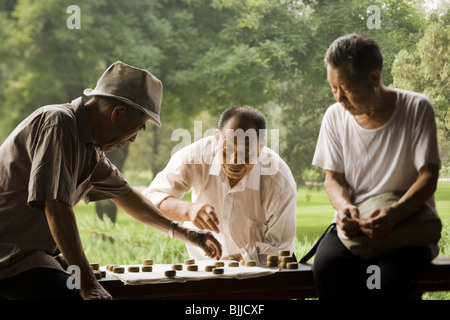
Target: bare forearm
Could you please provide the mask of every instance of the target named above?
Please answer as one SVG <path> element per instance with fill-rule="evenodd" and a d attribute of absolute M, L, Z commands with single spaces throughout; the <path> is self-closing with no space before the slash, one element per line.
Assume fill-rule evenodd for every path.
<path fill-rule="evenodd" d="M 438 165 L 426 165 L 420 169 L 416 180 L 398 202 L 391 206 L 395 209 L 395 215 L 392 221 L 395 225 L 396 224 L 402 221 L 412 214 L 418 211 L 424 204 L 434 193 L 436 189 L 439 172 Z"/>
<path fill-rule="evenodd" d="M 63 255 L 66 262 L 70 265 L 76 265 L 80 268 L 82 285 L 96 280 L 92 272 L 82 246 L 73 209 L 64 203 L 55 201 L 46 201 L 45 208 L 45 212 L 51 233 L 56 244 Z"/>
<path fill-rule="evenodd" d="M 135 190 L 134 189 L 131 193 L 124 197 L 115 199 L 111 199 L 117 206 L 121 208 L 131 216 L 138 221 L 146 225 L 156 229 L 167 233 L 171 224 L 171 220 L 164 216 L 152 202 L 146 198 L 140 193 Z"/>
<path fill-rule="evenodd" d="M 139 192 L 134 189 L 131 193 L 124 197 L 116 199 L 112 199 L 113 202 L 138 221 L 146 225 L 166 233 L 168 232 L 173 221 L 163 215 L 156 206 Z M 197 245 L 203 249 L 208 256 L 220 258 L 222 252 L 220 243 L 208 232 L 196 231 L 178 225 L 174 230 L 174 238 Z"/>
<path fill-rule="evenodd" d="M 358 224 L 359 214 L 359 210 L 351 203 L 349 187 L 345 179 L 345 174 L 326 170 L 326 177 L 324 185 L 331 204 L 337 212 L 336 217 L 336 223 L 342 230 L 347 237 L 351 238 L 355 236 L 360 232 L 360 228 Z"/>
<path fill-rule="evenodd" d="M 338 211 L 350 205 L 351 205 L 350 195 L 349 192 L 349 188 L 345 180 L 345 176 L 339 173 L 330 171 L 326 171 L 326 175 L 324 185 L 326 191 L 331 204 L 334 208 Z"/>
<path fill-rule="evenodd" d="M 214 208 L 207 203 L 193 203 L 177 199 L 169 196 L 160 203 L 159 208 L 163 214 L 171 219 L 178 221 L 191 221 L 195 227 L 212 231 L 219 233 L 219 221 Z"/>
<path fill-rule="evenodd" d="M 161 213 L 159 209 L 149 200 L 140 193 L 135 190 L 133 190 L 130 194 L 122 198 L 115 199 L 111 199 L 114 203 L 120 207 L 136 220 L 148 226 L 156 229 L 165 233 L 168 233 L 172 220 Z M 181 226 L 177 226 L 174 231 L 174 237 L 183 241 L 190 241 L 188 236 L 189 230 Z"/>
<path fill-rule="evenodd" d="M 176 221 L 189 221 L 188 207 L 188 203 L 185 201 L 177 199 L 173 197 L 168 197 L 161 202 L 159 206 L 159 210 L 168 218 Z"/>

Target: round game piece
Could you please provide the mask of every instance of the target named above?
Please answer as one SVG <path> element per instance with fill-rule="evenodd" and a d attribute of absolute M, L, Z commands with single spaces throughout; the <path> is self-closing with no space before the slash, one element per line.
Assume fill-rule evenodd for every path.
<path fill-rule="evenodd" d="M 153 265 L 153 259 L 144 259 L 142 262 L 143 265 Z"/>
<path fill-rule="evenodd" d="M 288 250 L 280 250 L 278 255 L 281 256 L 290 256 L 290 251 Z"/>
<path fill-rule="evenodd" d="M 278 267 L 278 261 L 267 261 L 267 267 Z"/>
<path fill-rule="evenodd" d="M 217 268 L 213 265 L 206 265 L 205 267 L 205 271 L 208 272 L 212 272 L 213 270 L 213 269 Z"/>
<path fill-rule="evenodd" d="M 223 261 L 218 261 L 214 263 L 215 267 L 224 267 L 225 265 Z"/>
<path fill-rule="evenodd" d="M 254 260 L 248 260 L 245 262 L 245 266 L 247 267 L 251 267 L 256 266 L 256 261 Z"/>
<path fill-rule="evenodd" d="M 232 261 L 228 263 L 228 267 L 239 267 L 239 262 L 235 261 Z"/>
<path fill-rule="evenodd" d="M 181 270 L 183 269 L 183 265 L 181 264 L 173 264 L 172 267 L 173 270 Z"/>
<path fill-rule="evenodd" d="M 99 270 L 100 265 L 97 263 L 90 263 L 90 268 L 91 266 L 92 270 Z"/>
<path fill-rule="evenodd" d="M 290 262 L 286 264 L 287 269 L 298 269 L 298 263 L 296 262 Z"/>
<path fill-rule="evenodd" d="M 106 271 L 104 270 L 102 270 L 100 271 L 101 275 L 102 278 L 106 277 Z"/>
<path fill-rule="evenodd" d="M 142 272 L 152 272 L 152 266 L 150 265 L 145 265 L 147 266 L 142 266 L 141 269 Z"/>
<path fill-rule="evenodd" d="M 121 266 L 115 266 L 114 268 L 113 266 L 112 272 L 115 273 L 123 273 L 125 272 L 125 268 Z"/>
<path fill-rule="evenodd" d="M 273 262 L 277 262 L 279 261 L 279 257 L 275 255 L 268 255 L 267 258 L 268 263 L 269 261 Z"/>
<path fill-rule="evenodd" d="M 198 271 L 198 266 L 193 264 L 189 264 L 191 265 L 187 265 L 186 269 L 188 270 L 186 271 Z"/>
<path fill-rule="evenodd" d="M 288 263 L 293 262 L 294 262 L 293 257 L 289 256 L 283 256 L 282 258 L 282 262 Z"/>
<path fill-rule="evenodd" d="M 112 271 L 114 267 L 119 266 L 115 264 L 108 264 L 106 267 L 108 271 Z"/>
<path fill-rule="evenodd" d="M 129 266 L 128 268 L 128 272 L 139 272 L 140 269 L 139 266 Z"/>
<path fill-rule="evenodd" d="M 212 272 L 214 274 L 223 274 L 224 272 L 224 268 L 220 267 L 217 267 L 213 269 Z"/>
<path fill-rule="evenodd" d="M 165 276 L 166 276 L 171 278 L 175 276 L 176 275 L 176 271 L 174 270 L 167 270 L 164 272 Z"/>
<path fill-rule="evenodd" d="M 102 275 L 100 271 L 98 270 L 94 270 L 93 272 L 96 278 L 97 279 L 101 279 L 102 277 Z"/>
<path fill-rule="evenodd" d="M 286 262 L 282 262 L 281 261 L 280 266 L 282 269 L 286 269 Z"/>
<path fill-rule="evenodd" d="M 120 266 L 116 264 L 113 264 L 109 265 L 109 269 L 112 273 L 114 267 L 118 267 Z"/>
<path fill-rule="evenodd" d="M 184 259 L 184 264 L 188 265 L 192 265 L 195 264 L 195 259 L 186 259 L 185 261 Z"/>

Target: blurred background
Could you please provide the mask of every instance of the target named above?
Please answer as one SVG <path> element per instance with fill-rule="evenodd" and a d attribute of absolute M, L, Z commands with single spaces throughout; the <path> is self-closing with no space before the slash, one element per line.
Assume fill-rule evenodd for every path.
<path fill-rule="evenodd" d="M 438 125 L 443 164 L 442 175 L 448 175 L 450 160 L 450 47 L 450 1 L 360 0 L 323 1 L 319 0 L 131 0 L 123 1 L 99 0 L 71 1 L 57 0 L 0 0 L 0 144 L 16 125 L 34 110 L 44 105 L 69 102 L 80 96 L 85 88 L 93 88 L 106 67 L 118 60 L 150 71 L 163 81 L 162 128 L 150 125 L 128 149 L 109 155 L 134 185 L 148 185 L 154 175 L 164 168 L 174 147 L 182 141 L 179 137 L 172 138 L 173 131 L 178 128 L 189 130 L 194 143 L 194 121 L 202 121 L 202 132 L 216 127 L 218 117 L 225 108 L 234 105 L 250 105 L 264 112 L 272 129 L 279 129 L 279 152 L 290 167 L 298 184 L 322 180 L 322 173 L 310 166 L 322 116 L 326 108 L 334 102 L 327 80 L 323 57 L 327 48 L 335 38 L 350 33 L 361 33 L 372 37 L 380 44 L 384 58 L 383 80 L 386 85 L 426 93 L 434 103 Z M 379 25 L 376 29 L 376 13 L 370 6 L 379 7 Z M 68 9 L 72 4 L 79 8 L 79 13 Z"/>

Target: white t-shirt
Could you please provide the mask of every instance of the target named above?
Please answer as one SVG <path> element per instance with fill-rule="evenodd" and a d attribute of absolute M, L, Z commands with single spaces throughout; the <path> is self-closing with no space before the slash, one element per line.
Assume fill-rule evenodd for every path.
<path fill-rule="evenodd" d="M 435 116 L 432 104 L 425 95 L 403 90 L 397 90 L 398 93 L 395 110 L 388 122 L 376 129 L 370 130 L 362 128 L 350 113 L 343 108 L 340 103 L 336 103 L 329 107 L 324 116 L 321 127 L 314 157 L 312 164 L 324 169 L 343 173 L 349 186 L 352 203 L 356 204 L 371 196 L 390 191 L 403 192 L 407 191 L 416 179 L 420 168 L 428 163 L 441 165 L 437 140 Z M 434 195 L 426 203 L 436 213 Z"/>
<path fill-rule="evenodd" d="M 240 252 L 245 259 L 252 259 L 262 263 L 265 255 L 277 255 L 279 250 L 289 250 L 294 253 L 295 247 L 296 219 L 296 183 L 288 166 L 274 151 L 266 147 L 261 152 L 257 162 L 251 171 L 242 178 L 236 186 L 230 188 L 229 182 L 222 169 L 219 160 L 216 141 L 214 137 L 206 137 L 182 149 L 175 153 L 164 170 L 158 174 L 143 194 L 157 206 L 166 198 L 172 196 L 178 199 L 182 199 L 185 193 L 192 188 L 192 203 L 206 203 L 213 206 L 219 220 L 219 234 L 214 233 L 215 237 L 221 242 L 224 256 Z M 188 244 L 187 248 L 191 258 L 200 259 L 206 259 L 204 252 L 200 248 Z M 183 225 L 195 228 L 191 222 L 187 222 Z"/>

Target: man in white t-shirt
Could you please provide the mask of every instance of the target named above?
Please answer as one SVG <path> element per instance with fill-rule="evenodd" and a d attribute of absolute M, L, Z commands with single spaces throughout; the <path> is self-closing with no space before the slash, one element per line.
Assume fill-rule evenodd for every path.
<path fill-rule="evenodd" d="M 258 263 L 265 262 L 265 255 L 278 255 L 278 250 L 288 250 L 293 254 L 295 247 L 296 217 L 296 184 L 289 167 L 274 151 L 265 146 L 266 119 L 262 113 L 249 106 L 229 107 L 221 116 L 214 136 L 204 138 L 180 150 L 173 155 L 165 169 L 157 175 L 148 188 L 143 192 L 166 216 L 178 221 L 185 221 L 184 226 L 191 226 L 216 232 L 216 237 L 222 245 L 223 253 L 222 259 L 247 260 L 254 260 Z M 197 259 L 206 259 L 205 254 L 193 246 L 187 245 L 190 257 Z M 182 200 L 183 196 L 192 188 L 192 202 Z"/>
<path fill-rule="evenodd" d="M 377 43 L 370 38 L 353 34 L 336 39 L 327 51 L 325 58 L 328 80 L 337 103 L 330 106 L 324 115 L 314 157 L 313 164 L 326 170 L 325 187 L 330 201 L 335 210 L 335 222 L 350 239 L 361 232 L 372 238 L 382 238 L 388 235 L 395 226 L 426 204 L 437 216 L 434 197 L 440 166 L 440 159 L 436 135 L 436 126 L 433 108 L 426 96 L 413 92 L 388 88 L 381 82 L 382 57 Z M 335 229 L 323 239 L 318 247 L 314 263 L 314 274 L 319 297 L 325 299 L 358 298 L 406 299 L 410 297 L 412 279 L 438 252 L 437 244 L 432 247 L 408 247 L 366 262 L 352 253 L 340 242 Z M 404 195 L 393 205 L 379 208 L 366 220 L 359 220 L 359 211 L 355 205 L 371 196 L 390 191 L 399 192 Z M 378 265 L 381 271 L 381 289 L 369 290 L 366 284 L 368 276 L 367 269 L 369 265 Z"/>

